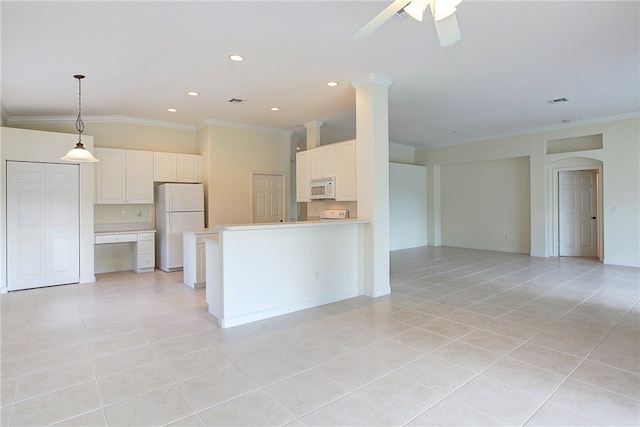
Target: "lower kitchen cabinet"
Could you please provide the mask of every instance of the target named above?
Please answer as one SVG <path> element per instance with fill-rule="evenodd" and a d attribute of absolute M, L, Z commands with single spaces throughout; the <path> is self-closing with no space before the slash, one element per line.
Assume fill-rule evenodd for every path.
<path fill-rule="evenodd" d="M 136 273 L 149 272 L 154 270 L 155 266 L 155 234 L 150 232 L 151 233 L 138 233 L 138 240 L 136 245 L 135 262 L 134 269 Z"/>
<path fill-rule="evenodd" d="M 205 229 L 198 231 L 187 231 L 183 232 L 183 271 L 184 283 L 192 288 L 200 288 L 205 287 L 206 279 L 206 252 L 205 239 L 216 239 L 218 236 L 218 232 Z"/>

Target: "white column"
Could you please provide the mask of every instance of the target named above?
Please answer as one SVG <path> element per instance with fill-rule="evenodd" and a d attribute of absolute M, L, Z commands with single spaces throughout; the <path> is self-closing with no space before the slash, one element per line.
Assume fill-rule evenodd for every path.
<path fill-rule="evenodd" d="M 389 147 L 388 124 L 388 89 L 394 80 L 378 74 L 369 74 L 363 78 L 353 81 L 352 85 L 356 91 L 356 162 L 358 209 L 358 217 L 372 221 L 364 227 L 363 246 L 364 256 L 363 267 L 363 285 L 365 295 L 373 297 L 390 294 L 389 247 Z"/>
<path fill-rule="evenodd" d="M 306 148 L 307 150 L 321 146 L 320 145 L 320 128 L 324 122 L 321 121 L 314 121 L 303 124 L 307 130 L 307 144 Z"/>

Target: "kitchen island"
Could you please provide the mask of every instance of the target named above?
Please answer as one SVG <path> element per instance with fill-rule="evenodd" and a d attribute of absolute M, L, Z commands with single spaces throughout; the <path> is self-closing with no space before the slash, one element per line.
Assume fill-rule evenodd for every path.
<path fill-rule="evenodd" d="M 217 239 L 205 239 L 206 251 L 206 298 L 210 313 L 216 317 L 221 328 L 231 327 L 357 296 L 363 294 L 363 227 L 369 220 L 348 219 L 344 220 L 325 220 L 302 222 L 216 226 L 219 233 Z"/>

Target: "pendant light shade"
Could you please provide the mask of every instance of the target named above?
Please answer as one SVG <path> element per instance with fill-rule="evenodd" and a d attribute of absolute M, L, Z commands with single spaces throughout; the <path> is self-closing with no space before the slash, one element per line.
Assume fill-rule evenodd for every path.
<path fill-rule="evenodd" d="M 84 124 L 81 118 L 81 80 L 86 77 L 83 75 L 73 75 L 74 78 L 78 79 L 79 88 L 78 113 L 76 124 L 76 129 L 78 132 L 78 142 L 74 148 L 69 151 L 66 155 L 59 159 L 72 162 L 97 162 L 98 160 L 86 149 L 84 147 L 81 141 L 82 134 L 84 130 Z"/>

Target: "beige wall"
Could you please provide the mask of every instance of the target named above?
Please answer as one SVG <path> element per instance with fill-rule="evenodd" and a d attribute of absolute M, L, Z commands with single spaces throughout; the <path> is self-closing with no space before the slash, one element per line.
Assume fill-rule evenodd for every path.
<path fill-rule="evenodd" d="M 445 219 L 441 217 L 446 208 L 439 203 L 465 198 L 459 186 L 448 186 L 441 171 L 451 165 L 459 165 L 461 171 L 475 163 L 520 158 L 529 158 L 529 183 L 522 180 L 516 183 L 519 192 L 529 194 L 530 216 L 530 253 L 535 256 L 552 256 L 558 253 L 554 241 L 553 183 L 551 179 L 554 170 L 566 162 L 587 165 L 602 165 L 602 214 L 601 222 L 603 231 L 602 256 L 605 263 L 621 265 L 640 266 L 640 118 L 635 117 L 568 128 L 494 139 L 473 143 L 419 150 L 415 154 L 416 163 L 428 166 L 428 209 L 429 243 L 438 245 L 437 232 L 444 232 L 443 226 Z M 603 134 L 603 149 L 545 155 L 545 144 L 547 140 L 577 137 L 597 134 Z M 479 187 L 475 200 L 481 199 L 492 200 L 496 187 L 489 185 Z M 498 218 L 486 218 L 478 227 L 498 230 L 500 226 Z M 506 212 L 512 223 L 521 212 L 514 208 Z M 485 168 L 483 179 L 488 181 L 493 169 Z M 483 244 L 480 240 L 471 239 L 467 242 L 470 246 Z M 450 183 L 452 174 L 446 173 Z M 458 201 L 459 206 L 466 206 L 463 202 Z M 469 204 L 467 209 L 473 209 L 473 205 Z M 493 249 L 500 250 L 497 244 Z M 443 234 L 442 243 L 446 240 Z"/>
<path fill-rule="evenodd" d="M 529 181 L 529 157 L 518 157 L 511 159 L 506 159 L 445 165 L 441 166 L 441 188 L 445 189 L 441 197 L 441 208 L 442 222 L 441 226 L 442 244 L 446 246 L 457 246 L 522 253 L 530 253 L 530 204 Z"/>
<path fill-rule="evenodd" d="M 135 123 L 124 121 L 115 122 L 95 121 L 84 119 L 85 125 L 84 135 L 91 135 L 94 141 L 94 145 L 98 147 L 119 148 L 137 150 L 184 153 L 189 154 L 199 154 L 195 130 L 188 127 L 173 127 L 160 125 Z M 12 124 L 11 127 L 48 131 L 53 132 L 76 133 L 74 122 L 66 123 L 53 122 L 31 123 Z"/>
<path fill-rule="evenodd" d="M 253 173 L 282 173 L 284 177 L 285 198 L 284 205 L 286 220 L 290 218 L 289 206 L 290 194 L 289 195 L 291 137 L 289 134 L 259 130 L 210 125 L 199 130 L 197 139 L 202 153 L 208 151 L 207 160 L 203 159 L 203 164 L 209 162 L 208 193 L 208 226 L 212 227 L 218 224 L 251 223 L 252 209 L 251 181 Z"/>

